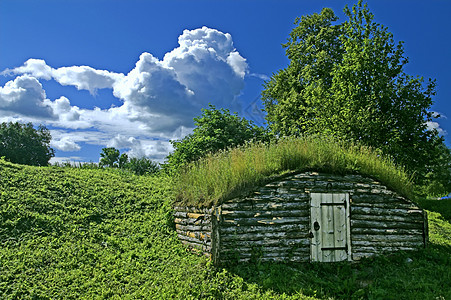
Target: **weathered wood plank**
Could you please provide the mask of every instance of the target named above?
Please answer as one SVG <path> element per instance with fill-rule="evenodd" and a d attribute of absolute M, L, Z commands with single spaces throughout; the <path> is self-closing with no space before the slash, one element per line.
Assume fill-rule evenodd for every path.
<path fill-rule="evenodd" d="M 394 197 L 390 197 L 383 195 L 374 195 L 366 193 L 367 194 L 354 194 L 351 196 L 353 205 L 355 203 L 366 203 L 370 204 L 375 203 L 381 203 L 406 204 L 411 203 L 407 200 L 403 198 L 395 196 Z"/>
<path fill-rule="evenodd" d="M 262 210 L 238 210 L 234 211 L 226 210 L 222 210 L 221 214 L 224 220 L 228 220 L 238 218 L 243 218 L 266 217 L 264 218 L 273 217 L 305 217 L 309 216 L 309 212 L 306 208 L 305 210 L 282 210 L 272 211 L 266 210 L 268 211 Z"/>
<path fill-rule="evenodd" d="M 227 201 L 227 203 L 240 203 L 248 201 L 251 201 L 255 203 L 259 203 L 282 202 L 303 202 L 309 199 L 309 195 L 303 192 L 295 193 L 287 193 L 283 194 L 277 193 L 274 189 L 274 191 L 270 193 L 255 191 L 252 196 L 241 198 L 235 198 Z"/>
<path fill-rule="evenodd" d="M 300 247 L 272 246 L 268 246 L 270 247 L 264 246 L 266 247 L 261 247 L 261 251 L 269 253 L 279 253 L 290 252 L 297 251 L 295 252 L 303 253 L 309 255 L 310 252 L 308 247 Z M 221 249 L 221 254 L 224 253 L 250 253 L 256 250 L 254 249 L 256 248 L 242 247 L 237 247 L 233 248 L 225 248 Z"/>
<path fill-rule="evenodd" d="M 365 202 L 357 203 L 354 202 L 350 204 L 353 209 L 367 208 L 366 207 L 374 208 L 391 209 L 404 209 L 408 210 L 413 209 L 420 209 L 415 204 L 411 203 L 367 203 Z"/>
<path fill-rule="evenodd" d="M 424 241 L 422 235 L 379 235 L 359 234 L 355 234 L 351 237 L 353 241 L 384 241 L 388 242 L 392 241 L 399 242 L 409 241 L 416 242 L 420 242 Z"/>
<path fill-rule="evenodd" d="M 420 215 L 422 219 L 423 217 L 423 211 L 419 209 L 404 209 L 392 208 L 364 207 L 360 207 L 352 206 L 351 209 L 351 213 L 354 215 L 362 214 L 367 215 L 373 215 L 394 216 L 408 216 L 416 214 Z"/>
<path fill-rule="evenodd" d="M 227 234 L 234 233 L 238 234 L 242 233 L 246 233 L 259 232 L 259 233 L 266 232 L 288 232 L 297 231 L 304 232 L 309 230 L 308 222 L 304 224 L 279 224 L 271 225 L 261 224 L 249 226 L 242 226 L 220 227 L 218 231 L 222 234 Z"/>
<path fill-rule="evenodd" d="M 226 234 L 221 236 L 221 241 L 225 242 L 228 241 L 252 241 L 270 239 L 275 239 L 298 238 L 308 238 L 308 232 L 278 232 L 274 233 L 252 233 L 230 234 Z"/>
<path fill-rule="evenodd" d="M 278 257 L 266 257 L 258 258 L 258 261 L 261 262 L 306 262 L 310 259 L 307 257 L 296 257 L 298 256 L 288 257 L 280 256 Z M 221 259 L 220 262 L 222 264 L 237 263 L 235 262 L 243 263 L 247 263 L 253 260 L 252 258 L 244 258 L 242 259 L 237 260 L 239 261 L 232 259 Z"/>
<path fill-rule="evenodd" d="M 417 242 L 409 241 L 405 241 L 401 242 L 395 241 L 356 241 L 352 240 L 352 246 L 355 247 L 361 246 L 368 247 L 416 247 L 416 246 L 420 247 L 424 246 L 423 241 L 415 241 Z M 358 251 L 358 248 L 354 250 Z"/>
<path fill-rule="evenodd" d="M 223 254 L 223 258 L 227 259 L 228 258 L 242 259 L 247 258 L 261 259 L 262 258 L 270 258 L 287 257 L 285 258 L 292 257 L 309 257 L 308 253 L 285 252 L 261 252 L 257 253 L 253 252 L 242 252 L 240 253 L 236 252 L 238 253 L 233 253 Z"/>
<path fill-rule="evenodd" d="M 351 231 L 352 234 L 370 234 L 391 235 L 421 235 L 423 234 L 423 230 L 419 229 L 405 229 L 401 228 L 395 229 L 388 229 L 368 228 L 352 228 Z"/>
<path fill-rule="evenodd" d="M 288 202 L 283 202 L 271 201 L 263 202 L 251 201 L 247 201 L 232 203 L 225 203 L 221 205 L 222 210 L 260 210 L 301 210 L 309 208 L 309 204 L 306 197 L 306 199 L 302 201 Z"/>
<path fill-rule="evenodd" d="M 299 245 L 299 247 L 310 245 L 310 239 L 304 238 L 298 238 L 294 239 L 284 239 L 280 240 L 276 239 L 258 240 L 254 241 L 221 241 L 221 246 L 226 247 L 247 246 L 247 247 L 252 246 L 276 246 L 274 245 L 288 246 Z"/>
<path fill-rule="evenodd" d="M 410 223 L 394 221 L 380 221 L 362 220 L 356 219 L 355 216 L 351 216 L 351 228 L 365 228 L 398 229 L 422 229 L 423 227 L 423 223 L 417 222 Z"/>
<path fill-rule="evenodd" d="M 273 225 L 274 224 L 304 224 L 308 223 L 309 219 L 308 217 L 289 217 L 261 218 L 255 217 L 257 218 L 238 218 L 231 220 L 225 220 L 220 222 L 220 226 L 249 226 L 263 224 Z"/>
<path fill-rule="evenodd" d="M 423 216 L 419 214 L 406 215 L 402 216 L 392 215 L 386 215 L 355 214 L 351 212 L 353 221 L 354 220 L 361 220 L 376 221 L 387 222 L 385 221 L 394 222 L 416 223 L 423 223 Z"/>
<path fill-rule="evenodd" d="M 372 247 L 368 246 L 366 247 L 358 246 L 360 247 L 356 248 L 354 253 L 352 254 L 357 254 L 362 253 L 360 254 L 376 253 L 378 254 L 386 252 L 409 251 L 418 251 L 420 247 L 416 246 L 412 247 L 405 246 L 393 247 L 388 246 L 382 247 Z"/>

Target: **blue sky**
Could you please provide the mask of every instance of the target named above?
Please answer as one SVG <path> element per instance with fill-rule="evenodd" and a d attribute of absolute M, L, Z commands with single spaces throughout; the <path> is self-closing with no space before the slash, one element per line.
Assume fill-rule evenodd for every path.
<path fill-rule="evenodd" d="M 56 151 L 55 161 L 98 161 L 101 148 L 112 145 L 133 156 L 146 156 L 161 162 L 171 149 L 169 140 L 181 138 L 193 129 L 192 117 L 200 115 L 200 109 L 211 103 L 219 107 L 226 107 L 259 124 L 264 122 L 259 97 L 264 80 L 289 63 L 281 44 L 286 42 L 296 17 L 321 11 L 322 7 L 331 7 L 340 18 L 340 22 L 345 20 L 342 10 L 347 3 L 350 7 L 357 1 L 278 1 L 274 0 L 208 1 L 176 1 L 100 0 L 96 1 L 20 0 L 0 0 L 0 79 L 0 121 L 20 121 L 46 125 L 52 132 L 52 146 Z M 445 0 L 417 1 L 369 0 L 368 4 L 377 22 L 386 25 L 397 41 L 402 40 L 409 63 L 405 69 L 407 74 L 437 79 L 437 92 L 432 109 L 444 116 L 431 125 L 442 131 L 447 145 L 451 146 L 451 114 L 450 99 L 451 95 L 450 20 L 451 2 Z"/>

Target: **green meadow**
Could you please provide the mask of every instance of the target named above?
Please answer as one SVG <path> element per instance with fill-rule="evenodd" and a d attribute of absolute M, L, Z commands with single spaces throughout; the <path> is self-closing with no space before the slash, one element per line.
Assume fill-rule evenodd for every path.
<path fill-rule="evenodd" d="M 222 267 L 214 267 L 207 258 L 189 252 L 178 240 L 173 226 L 172 205 L 177 193 L 175 177 L 163 176 L 138 176 L 116 169 L 92 169 L 49 167 L 34 167 L 12 164 L 0 159 L 0 299 L 451 299 L 451 221 L 449 209 L 451 203 L 437 200 L 423 200 L 419 203 L 429 211 L 430 243 L 426 249 L 367 259 L 358 264 L 341 263 L 331 264 L 251 264 Z"/>

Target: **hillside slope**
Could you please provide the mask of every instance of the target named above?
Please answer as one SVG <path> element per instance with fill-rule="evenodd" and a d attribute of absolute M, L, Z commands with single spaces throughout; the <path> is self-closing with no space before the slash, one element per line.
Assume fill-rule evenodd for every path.
<path fill-rule="evenodd" d="M 451 277 L 451 241 L 445 239 L 428 249 L 419 252 L 369 260 L 359 265 L 337 264 L 329 265 L 307 264 L 301 265 L 259 264 L 218 269 L 211 266 L 207 259 L 187 252 L 178 240 L 172 227 L 171 202 L 174 196 L 170 177 L 139 177 L 112 170 L 89 170 L 51 167 L 43 168 L 14 165 L 0 160 L 0 299 L 78 299 L 82 298 L 109 299 L 201 299 L 268 299 L 387 298 L 396 294 L 402 299 L 410 299 L 413 292 L 416 299 L 451 296 L 449 284 Z M 447 230 L 451 228 L 448 222 L 443 220 Z M 407 257 L 414 261 L 406 264 Z"/>

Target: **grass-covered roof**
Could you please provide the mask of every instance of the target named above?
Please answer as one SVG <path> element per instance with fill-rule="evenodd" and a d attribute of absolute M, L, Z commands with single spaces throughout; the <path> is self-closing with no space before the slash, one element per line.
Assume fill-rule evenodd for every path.
<path fill-rule="evenodd" d="M 179 173 L 177 183 L 177 203 L 183 205 L 191 205 L 201 207 L 210 207 L 242 194 L 285 174 L 312 170 L 334 174 L 359 174 L 374 178 L 400 194 L 409 198 L 412 196 L 412 181 L 402 167 L 396 166 L 389 157 L 382 156 L 379 151 L 354 143 L 341 141 L 330 137 L 312 136 L 306 136 L 297 138 L 283 138 L 270 144 L 254 143 L 213 154 L 190 164 Z"/>

